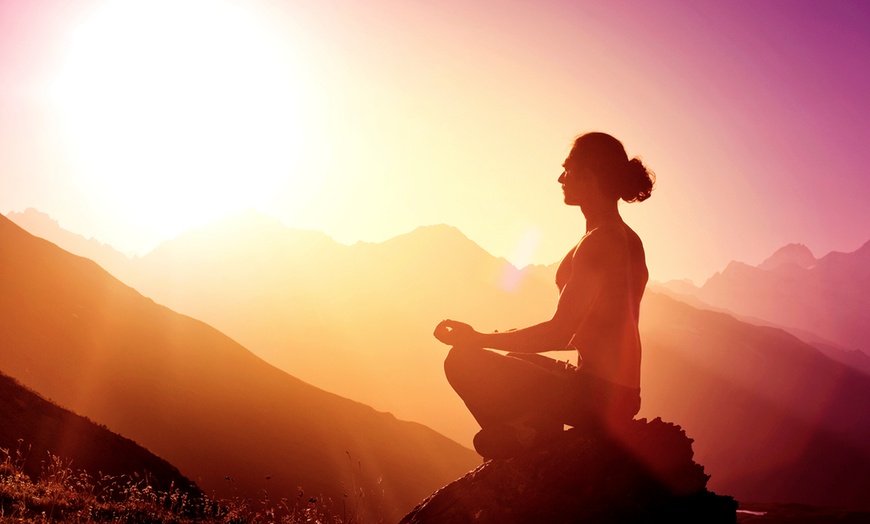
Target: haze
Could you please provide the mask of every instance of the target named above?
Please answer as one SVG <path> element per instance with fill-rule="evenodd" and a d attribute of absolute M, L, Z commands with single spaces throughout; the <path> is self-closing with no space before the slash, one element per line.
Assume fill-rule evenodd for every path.
<path fill-rule="evenodd" d="M 371 2 L 185 1 L 138 4 L 91 0 L 78 3 L 5 1 L 0 12 L 0 213 L 38 207 L 69 229 L 142 255 L 160 242 L 233 211 L 252 207 L 293 227 L 323 231 L 342 243 L 383 240 L 427 224 L 455 225 L 483 248 L 518 265 L 556 262 L 576 240 L 583 223 L 579 211 L 563 207 L 555 179 L 573 136 L 596 128 L 613 134 L 657 172 L 659 185 L 648 204 L 624 207 L 625 218 L 645 240 L 652 279 L 692 278 L 699 282 L 734 259 L 756 264 L 779 246 L 800 241 L 818 255 L 834 250 L 853 251 L 865 242 L 868 227 L 870 110 L 870 8 L 866 2 L 606 2 Z"/>

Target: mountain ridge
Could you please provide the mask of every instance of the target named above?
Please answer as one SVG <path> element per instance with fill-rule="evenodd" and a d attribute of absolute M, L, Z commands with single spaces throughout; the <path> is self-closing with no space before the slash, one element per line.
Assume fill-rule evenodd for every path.
<path fill-rule="evenodd" d="M 207 490 L 225 496 L 246 492 L 255 496 L 266 475 L 272 477 L 273 496 L 297 497 L 297 486 L 340 503 L 347 486 L 355 484 L 369 496 L 361 502 L 367 515 L 399 516 L 422 497 L 477 462 L 475 454 L 420 424 L 399 421 L 392 415 L 313 387 L 271 366 L 223 334 L 200 321 L 175 313 L 114 279 L 92 261 L 69 254 L 41 239 L 31 236 L 4 217 L 0 219 L 0 290 L 0 353 L 8 373 L 22 383 L 156 450 Z M 224 479 L 228 476 L 236 480 L 230 486 Z"/>
<path fill-rule="evenodd" d="M 713 308 L 729 311 L 744 318 L 752 318 L 791 330 L 807 342 L 821 341 L 819 346 L 840 346 L 848 351 L 859 350 L 870 357 L 870 257 L 870 240 L 856 250 L 848 253 L 834 251 L 816 259 L 804 245 L 790 244 L 778 250 L 758 266 L 732 261 L 721 271 L 714 274 L 700 287 L 681 282 L 669 282 L 661 285 L 675 293 L 691 296 Z"/>
<path fill-rule="evenodd" d="M 445 348 L 429 337 L 434 323 L 443 318 L 465 319 L 481 330 L 521 327 L 547 318 L 557 298 L 552 267 L 505 271 L 505 264 L 473 247 L 467 252 L 435 243 L 427 240 L 367 245 L 358 251 L 344 248 L 336 259 L 321 259 L 313 255 L 300 266 L 274 264 L 280 273 L 257 284 L 218 259 L 202 257 L 215 267 L 193 265 L 179 272 L 173 298 L 197 310 L 184 311 L 218 326 L 263 356 L 273 350 L 285 369 L 322 371 L 326 381 L 349 369 L 358 375 L 336 379 L 336 386 L 381 397 L 406 418 L 425 417 L 428 425 L 451 424 L 469 440 L 477 425 L 444 380 L 441 370 Z M 839 481 L 828 463 L 865 465 L 868 451 L 860 439 L 870 440 L 865 427 L 850 428 L 849 420 L 864 420 L 863 410 L 870 410 L 865 376 L 856 375 L 780 329 L 750 325 L 731 316 L 682 305 L 649 290 L 642 304 L 641 327 L 644 349 L 641 417 L 660 417 L 681 425 L 696 442 L 696 455 L 712 475 L 711 488 L 749 501 L 812 502 L 830 505 L 861 505 L 864 498 L 849 487 L 870 482 L 849 468 Z M 264 249 L 235 254 L 241 258 L 271 260 L 280 257 Z M 505 275 L 520 278 L 518 286 L 506 286 Z M 208 274 L 221 274 L 220 280 L 196 279 Z M 307 380 L 323 387 L 321 379 L 311 375 Z"/>

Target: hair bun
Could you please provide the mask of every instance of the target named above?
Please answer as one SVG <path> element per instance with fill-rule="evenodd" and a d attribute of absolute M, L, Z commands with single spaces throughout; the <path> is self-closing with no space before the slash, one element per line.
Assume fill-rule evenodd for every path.
<path fill-rule="evenodd" d="M 628 161 L 627 166 L 620 190 L 620 197 L 627 202 L 638 202 L 643 201 L 650 197 L 652 192 L 655 180 L 655 174 L 644 166 L 642 162 L 637 156 Z"/>

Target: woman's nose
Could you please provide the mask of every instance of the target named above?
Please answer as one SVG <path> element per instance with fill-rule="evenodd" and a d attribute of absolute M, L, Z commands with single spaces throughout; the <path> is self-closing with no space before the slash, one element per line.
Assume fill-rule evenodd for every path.
<path fill-rule="evenodd" d="M 558 182 L 563 184 L 565 181 L 566 173 L 567 172 L 563 170 L 558 179 Z"/>

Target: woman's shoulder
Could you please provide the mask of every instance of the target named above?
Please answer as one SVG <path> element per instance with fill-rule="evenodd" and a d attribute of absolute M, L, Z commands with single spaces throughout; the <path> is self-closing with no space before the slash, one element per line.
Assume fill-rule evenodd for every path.
<path fill-rule="evenodd" d="M 608 223 L 600 226 L 590 231 L 583 237 L 574 254 L 575 263 L 589 262 L 603 264 L 616 264 L 628 258 L 633 245 L 638 238 L 631 229 L 623 223 Z"/>
<path fill-rule="evenodd" d="M 623 222 L 608 222 L 588 231 L 581 240 L 577 247 L 577 250 L 584 250 L 601 249 L 613 246 L 614 243 L 619 244 L 624 243 L 629 236 L 630 229 Z"/>

